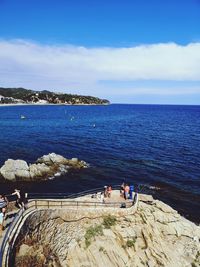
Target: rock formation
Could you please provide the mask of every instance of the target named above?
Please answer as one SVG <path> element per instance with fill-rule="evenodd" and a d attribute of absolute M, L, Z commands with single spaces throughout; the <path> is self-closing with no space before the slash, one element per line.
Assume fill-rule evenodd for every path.
<path fill-rule="evenodd" d="M 21 232 L 16 245 L 15 266 L 19 267 L 26 266 L 34 266 L 93 267 L 145 267 L 155 267 L 159 266 L 168 267 L 195 267 L 200 266 L 200 227 L 182 217 L 172 208 L 160 201 L 154 200 L 151 196 L 145 195 L 139 195 L 139 206 L 136 213 L 124 216 L 120 216 L 116 213 L 115 219 L 110 220 L 110 224 L 105 224 L 105 217 L 101 216 L 91 219 L 91 210 L 88 214 L 87 210 L 82 210 L 82 219 L 80 219 L 80 211 L 55 210 L 37 211 L 29 217 Z"/>
<path fill-rule="evenodd" d="M 13 181 L 22 180 L 31 181 L 39 179 L 46 179 L 53 176 L 59 176 L 62 174 L 67 173 L 69 169 L 78 169 L 87 167 L 87 163 L 83 161 L 79 161 L 77 158 L 67 159 L 60 155 L 54 154 L 56 153 L 50 153 L 52 154 L 45 155 L 37 160 L 36 163 L 28 165 L 26 161 L 22 160 L 16 160 L 8 159 L 1 168 L 0 171 L 0 175 L 6 180 Z"/>

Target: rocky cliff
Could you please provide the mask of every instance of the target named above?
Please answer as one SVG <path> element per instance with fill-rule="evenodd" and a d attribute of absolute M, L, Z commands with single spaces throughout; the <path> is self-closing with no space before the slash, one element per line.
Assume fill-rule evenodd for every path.
<path fill-rule="evenodd" d="M 200 266 L 200 227 L 182 217 L 172 208 L 160 201 L 154 200 L 151 196 L 145 195 L 139 195 L 139 205 L 136 213 L 127 215 L 118 213 L 110 215 L 106 214 L 93 217 L 86 210 L 81 212 L 79 211 L 49 210 L 38 211 L 29 217 L 21 232 L 16 244 L 16 252 L 14 265 L 19 267 L 26 266 L 45 266 L 96 267 L 126 267 L 154 267 L 158 266 L 169 267 L 194 267 Z"/>

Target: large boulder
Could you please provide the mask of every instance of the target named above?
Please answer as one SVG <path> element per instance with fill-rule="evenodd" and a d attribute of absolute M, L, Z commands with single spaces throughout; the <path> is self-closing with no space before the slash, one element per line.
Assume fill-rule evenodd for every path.
<path fill-rule="evenodd" d="M 30 165 L 29 170 L 30 168 L 30 176 L 32 179 L 37 178 L 43 177 L 47 177 L 53 174 L 51 168 L 43 163 L 37 163 L 39 164 L 34 164 Z"/>
<path fill-rule="evenodd" d="M 16 160 L 8 159 L 5 163 L 0 170 L 0 173 L 5 179 L 13 181 L 14 180 L 18 180 L 16 179 L 20 177 L 24 180 L 26 180 L 30 178 L 29 166 L 28 165 L 25 160 Z"/>
<path fill-rule="evenodd" d="M 49 153 L 51 154 L 45 155 L 43 156 L 36 161 L 38 163 L 43 163 L 50 166 L 55 164 L 58 165 L 63 164 L 67 164 L 68 162 L 68 160 L 62 156 L 60 155 L 58 155 L 54 153 Z"/>
<path fill-rule="evenodd" d="M 4 179 L 12 181 L 21 180 L 25 180 L 27 181 L 41 179 L 46 179 L 53 176 L 55 177 L 68 172 L 69 169 L 78 169 L 87 167 L 87 166 L 86 162 L 82 161 L 80 161 L 76 158 L 71 158 L 73 159 L 69 160 L 60 155 L 58 155 L 54 153 L 52 153 L 43 156 L 37 160 L 35 164 L 30 164 L 29 167 L 26 161 L 20 160 L 16 160 L 8 159 L 5 163 L 1 168 L 0 170 L 0 174 Z"/>
<path fill-rule="evenodd" d="M 38 255 L 44 254 L 46 263 L 40 266 L 66 266 L 75 267 L 80 266 L 111 267 L 131 267 L 135 266 L 142 267 L 195 267 L 200 266 L 200 227 L 180 216 L 171 207 L 167 208 L 165 203 L 160 202 L 158 203 L 150 196 L 139 195 L 139 203 L 136 214 L 129 211 L 126 216 L 119 216 L 117 209 L 110 210 L 116 220 L 114 224 L 107 230 L 103 224 L 107 216 L 106 208 L 96 210 L 84 207 L 78 209 L 71 209 L 70 212 L 65 212 L 61 209 L 47 210 L 39 210 L 29 216 L 20 232 L 15 245 L 17 254 L 12 256 L 19 262 L 21 260 L 22 264 L 16 266 L 33 266 L 35 262 L 34 258 L 38 260 Z M 95 237 L 91 238 L 89 244 L 86 243 L 88 234 L 92 229 L 94 233 L 98 226 L 102 229 L 103 234 L 96 233 Z M 33 261 L 25 265 L 23 255 Z M 31 245 L 33 249 L 30 255 L 30 248 L 24 245 Z M 85 201 L 87 197 L 83 196 L 79 200 Z M 46 254 L 43 253 L 41 247 L 46 250 Z M 175 215 L 175 222 L 171 219 Z M 48 262 L 52 259 L 56 263 Z M 48 256 L 50 251 L 51 257 Z M 69 221 L 71 222 L 69 228 Z"/>

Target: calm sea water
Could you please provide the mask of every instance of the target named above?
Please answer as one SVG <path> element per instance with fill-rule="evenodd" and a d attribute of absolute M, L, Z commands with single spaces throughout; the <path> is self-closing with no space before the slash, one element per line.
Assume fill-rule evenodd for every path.
<path fill-rule="evenodd" d="M 22 187 L 29 192 L 76 192 L 109 184 L 120 184 L 125 178 L 127 182 L 151 185 L 161 189 L 151 191 L 155 196 L 171 205 L 185 216 L 196 222 L 200 223 L 200 106 L 137 105 L 110 105 L 108 106 L 22 106 L 0 107 L 0 166 L 9 158 L 16 159 L 23 159 L 31 163 L 41 156 L 48 153 L 53 152 L 60 154 L 68 158 L 77 157 L 90 163 L 90 168 L 48 181 L 33 183 L 17 183 L 18 187 Z M 3 193 L 10 193 L 17 184 L 1 183 L 0 188 Z M 21 115 L 27 116 L 25 120 L 20 119 Z"/>

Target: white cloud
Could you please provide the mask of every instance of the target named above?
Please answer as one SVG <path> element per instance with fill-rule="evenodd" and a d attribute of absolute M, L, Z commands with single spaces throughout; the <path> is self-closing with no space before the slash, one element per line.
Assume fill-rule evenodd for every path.
<path fill-rule="evenodd" d="M 193 43 L 183 46 L 172 43 L 147 45 L 143 45 L 127 48 L 90 48 L 66 45 L 55 46 L 38 44 L 30 41 L 16 40 L 8 41 L 0 40 L 0 78 L 2 86 L 23 86 L 28 88 L 41 89 L 54 89 L 62 91 L 66 88 L 72 92 L 102 95 L 108 95 L 105 85 L 98 84 L 98 81 L 104 80 L 121 81 L 146 80 L 157 80 L 196 81 L 200 81 L 200 43 Z M 140 92 L 153 93 L 153 88 L 145 88 Z M 139 89 L 133 88 L 131 92 L 137 94 Z M 200 88 L 196 86 L 193 90 L 200 92 Z M 155 93 L 159 93 L 159 89 L 156 89 Z M 132 89 L 128 88 L 127 93 Z M 183 91 L 187 90 L 188 86 Z"/>

